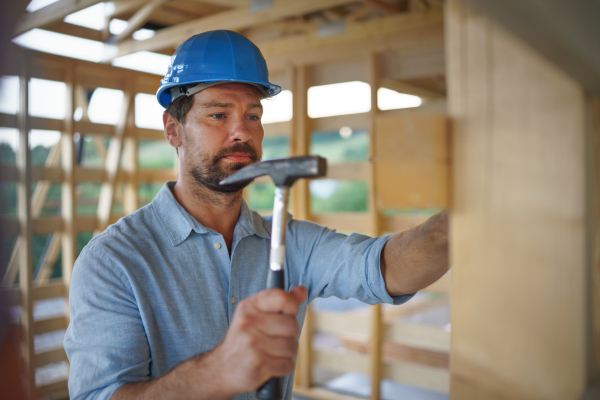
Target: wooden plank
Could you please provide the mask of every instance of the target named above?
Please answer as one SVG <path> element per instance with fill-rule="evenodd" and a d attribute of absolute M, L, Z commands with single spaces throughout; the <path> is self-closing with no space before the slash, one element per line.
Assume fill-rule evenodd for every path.
<path fill-rule="evenodd" d="M 384 338 L 386 340 L 412 347 L 448 353 L 450 352 L 450 333 L 443 328 L 434 326 L 406 323 L 391 322 L 385 325 L 384 332 Z"/>
<path fill-rule="evenodd" d="M 27 13 L 19 19 L 14 34 L 16 36 L 36 28 L 42 28 L 55 22 L 63 20 L 68 15 L 101 2 L 101 0 L 61 0 L 44 7 L 31 13 Z"/>
<path fill-rule="evenodd" d="M 316 332 L 320 332 L 336 334 L 349 334 L 360 335 L 367 337 L 369 333 L 368 315 L 364 313 L 352 312 L 337 313 L 335 312 L 324 312 L 322 311 L 313 313 L 313 330 Z"/>
<path fill-rule="evenodd" d="M 0 127 L 16 128 L 17 126 L 17 116 L 15 115 L 0 113 Z"/>
<path fill-rule="evenodd" d="M 62 170 L 60 167 L 50 166 L 43 167 L 41 166 L 32 167 L 32 181 L 40 181 L 36 187 L 36 192 L 37 192 L 38 187 L 46 189 L 50 187 L 50 183 L 55 182 L 61 182 L 63 177 L 62 176 Z M 34 198 L 36 198 L 35 191 L 34 193 Z"/>
<path fill-rule="evenodd" d="M 51 383 L 37 387 L 37 398 L 43 398 L 50 395 L 54 398 L 54 396 L 63 396 L 58 398 L 67 398 L 68 394 L 68 379 L 63 380 Z"/>
<path fill-rule="evenodd" d="M 36 301 L 59 297 L 66 297 L 68 294 L 68 290 L 66 287 L 64 282 L 59 278 L 51 280 L 47 283 L 42 284 L 33 286 L 32 297 L 33 300 Z"/>
<path fill-rule="evenodd" d="M 162 29 L 155 34 L 152 38 L 141 41 L 129 40 L 121 42 L 118 47 L 117 57 L 141 51 L 149 51 L 178 46 L 191 36 L 199 33 L 217 29 L 239 30 L 248 28 L 258 23 L 263 24 L 272 21 L 334 7 L 348 3 L 348 0 L 306 0 L 302 1 L 288 0 L 276 0 L 271 8 L 253 13 L 249 13 L 247 9 L 243 7 L 228 11 L 222 12 L 198 19 Z"/>
<path fill-rule="evenodd" d="M 416 12 L 372 19 L 364 22 L 346 23 L 346 30 L 339 34 L 324 38 L 320 37 L 318 30 L 268 42 L 256 42 L 272 71 L 284 69 L 286 65 L 311 65 L 363 56 L 372 52 L 378 53 L 413 50 L 420 47 L 438 45 L 443 43 L 443 17 L 440 9 L 421 12 Z"/>
<path fill-rule="evenodd" d="M 369 375 L 369 361 L 368 356 L 360 353 L 344 351 L 338 351 L 326 349 L 313 349 L 314 362 L 315 364 L 338 371 L 349 372 L 355 372 L 366 375 Z"/>
<path fill-rule="evenodd" d="M 94 123 L 87 121 L 73 121 L 73 127 L 74 131 L 79 132 L 83 134 L 90 134 L 99 135 L 114 136 L 115 134 L 115 125 L 106 124 Z"/>
<path fill-rule="evenodd" d="M 352 181 L 367 181 L 369 178 L 369 168 L 367 163 L 359 161 L 357 162 L 347 162 L 335 164 L 328 164 L 327 179 L 345 180 Z"/>
<path fill-rule="evenodd" d="M 280 136 L 289 136 L 292 129 L 291 124 L 292 126 L 292 121 L 281 122 L 264 124 L 263 125 L 265 137 Z"/>
<path fill-rule="evenodd" d="M 325 62 L 314 65 L 313 70 L 313 85 L 316 86 L 339 83 L 353 81 L 360 81 L 364 82 L 368 81 L 368 67 L 364 57 L 354 57 L 348 59 Z"/>
<path fill-rule="evenodd" d="M 21 297 L 20 301 L 21 327 L 21 351 L 23 363 L 22 367 L 25 392 L 31 397 L 35 392 L 35 361 L 33 337 L 33 301 L 32 296 L 33 246 L 31 205 L 31 153 L 29 143 L 30 120 L 28 115 L 29 105 L 29 87 L 30 77 L 28 69 L 28 58 L 24 55 L 20 55 L 19 88 L 19 105 L 17 117 L 17 124 L 19 131 L 19 144 L 17 154 L 17 166 L 19 170 L 19 181 L 17 187 L 17 193 L 18 199 L 17 210 L 19 225 L 19 240 L 21 244 L 19 248 L 19 285 Z"/>
<path fill-rule="evenodd" d="M 382 343 L 382 361 L 385 363 L 405 362 L 419 364 L 438 368 L 449 369 L 449 353 L 416 348 L 387 341 Z M 342 335 L 340 339 L 345 348 L 351 351 L 368 354 L 369 350 L 369 345 L 368 341 L 360 338 L 352 337 L 348 335 Z"/>
<path fill-rule="evenodd" d="M 101 32 L 97 30 L 84 27 L 68 23 L 62 21 L 58 21 L 50 25 L 46 26 L 45 29 L 49 31 L 60 33 L 71 36 L 97 41 L 104 41 L 104 39 Z"/>
<path fill-rule="evenodd" d="M 34 334 L 36 335 L 50 332 L 62 329 L 66 329 L 68 324 L 68 320 L 66 316 L 57 317 L 34 321 L 33 330 Z"/>
<path fill-rule="evenodd" d="M 30 117 L 31 129 L 50 130 L 59 131 L 63 130 L 63 122 L 62 120 L 46 118 L 36 117 Z"/>
<path fill-rule="evenodd" d="M 329 213 L 325 214 L 323 213 L 313 214 L 311 220 L 321 225 L 329 227 L 329 228 L 347 232 L 367 232 L 370 228 L 370 218 L 367 213 L 351 212 L 347 213 L 338 212 L 334 213 Z"/>
<path fill-rule="evenodd" d="M 584 208 L 586 195 L 584 153 L 585 145 L 584 92 L 578 84 L 499 26 L 459 1 L 447 1 L 449 110 L 454 121 L 454 143 L 453 206 L 450 247 L 452 271 L 452 334 L 451 373 L 452 397 L 458 399 L 555 399 L 578 398 L 585 389 L 587 377 L 586 362 L 592 351 L 586 338 L 586 257 L 585 248 L 587 223 L 593 219 Z"/>
<path fill-rule="evenodd" d="M 117 174 L 120 168 L 121 158 L 125 133 L 129 116 L 134 112 L 133 102 L 134 97 L 129 90 L 125 90 L 121 112 L 118 123 L 115 128 L 115 135 L 111 140 L 109 146 L 105 165 L 106 175 L 106 181 L 102 185 L 98 206 L 98 215 L 99 227 L 98 231 L 101 232 L 109 225 L 113 205 Z"/>
<path fill-rule="evenodd" d="M 384 367 L 384 374 L 385 378 L 398 382 L 413 386 L 446 394 L 450 392 L 450 374 L 447 369 L 409 363 L 398 362 L 386 363 Z"/>
<path fill-rule="evenodd" d="M 292 82 L 293 104 L 293 118 L 291 122 L 291 128 L 289 144 L 291 156 L 299 156 L 308 155 L 310 143 L 310 122 L 307 112 L 307 92 L 311 82 L 311 70 L 307 67 L 288 70 Z M 311 308 L 307 307 L 305 318 L 305 326 L 302 330 L 298 353 L 297 385 L 304 387 L 310 387 L 312 383 L 312 368 L 313 360 L 312 343 L 313 325 Z M 291 209 L 296 219 L 310 219 L 310 194 L 307 179 L 302 179 L 295 184 L 291 191 Z"/>
<path fill-rule="evenodd" d="M 162 169 L 139 169 L 136 174 L 136 180 L 138 184 L 145 183 L 156 183 L 161 182 L 172 181 L 177 180 L 177 176 L 172 168 L 166 168 Z"/>
<path fill-rule="evenodd" d="M 151 14 L 159 8 L 162 4 L 169 0 L 149 0 L 127 21 L 127 25 L 125 29 L 120 33 L 114 37 L 115 42 L 120 42 L 128 37 L 135 31 L 139 29 L 149 18 Z"/>
<path fill-rule="evenodd" d="M 46 351 L 35 354 L 35 364 L 37 368 L 41 367 L 45 365 L 67 360 L 67 357 L 64 348 L 60 348 Z"/>
<path fill-rule="evenodd" d="M 42 234 L 49 234 L 53 232 L 57 232 L 63 231 L 65 223 L 64 222 L 64 216 L 47 216 L 39 218 L 32 219 L 32 232 L 39 235 Z"/>
<path fill-rule="evenodd" d="M 399 81 L 429 76 L 445 76 L 446 72 L 445 67 L 445 50 L 443 41 L 437 42 L 428 42 L 421 46 L 417 46 L 401 51 L 391 51 L 382 53 L 382 76 L 393 81 Z M 397 89 L 389 88 L 395 90 Z"/>
<path fill-rule="evenodd" d="M 403 82 L 395 79 L 386 78 L 381 80 L 381 87 L 382 87 L 402 93 L 416 96 L 421 97 L 427 99 L 439 99 L 445 97 L 443 93 L 436 92 Z"/>
<path fill-rule="evenodd" d="M 61 188 L 61 213 L 64 225 L 61 234 L 62 270 L 62 277 L 68 290 L 70 283 L 72 270 L 77 256 L 77 237 L 75 227 L 76 219 L 76 206 L 77 202 L 76 193 L 75 169 L 77 164 L 75 160 L 76 155 L 74 146 L 75 122 L 73 118 L 77 96 L 75 76 L 75 67 L 71 66 L 67 69 L 64 80 L 67 86 L 65 128 L 62 133 L 61 164 L 63 171 L 63 180 Z M 84 113 L 87 115 L 87 106 Z"/>
<path fill-rule="evenodd" d="M 369 113 L 357 113 L 359 114 L 354 114 L 311 119 L 311 125 L 313 132 L 320 131 L 337 131 L 342 127 L 346 126 L 355 129 L 367 129 L 369 124 Z"/>
<path fill-rule="evenodd" d="M 415 227 L 423 223 L 427 220 L 430 215 L 416 214 L 414 215 L 398 215 L 386 216 L 382 218 L 382 232 L 401 232 Z"/>
<path fill-rule="evenodd" d="M 430 115 L 418 113 L 406 113 L 404 114 L 378 116 L 377 123 L 380 146 L 376 166 L 376 180 L 380 207 L 396 209 L 407 208 L 442 208 L 448 206 L 449 200 L 450 164 L 448 123 L 444 115 Z M 395 185 L 389 185 L 392 180 Z"/>
<path fill-rule="evenodd" d="M 165 140 L 164 131 L 162 130 L 150 129 L 144 128 L 140 128 L 136 127 L 136 128 L 132 130 L 132 134 L 136 136 L 136 137 L 140 139 L 161 140 Z"/>
<path fill-rule="evenodd" d="M 293 389 L 293 394 L 296 395 L 312 399 L 327 400 L 363 400 L 363 397 L 358 397 L 354 396 L 346 395 L 320 388 L 308 388 L 297 385 L 295 385 Z"/>

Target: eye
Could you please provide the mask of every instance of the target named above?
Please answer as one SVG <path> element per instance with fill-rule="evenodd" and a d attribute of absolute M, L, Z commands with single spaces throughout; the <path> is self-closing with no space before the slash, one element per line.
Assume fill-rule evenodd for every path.
<path fill-rule="evenodd" d="M 216 119 L 223 119 L 225 118 L 225 114 L 223 113 L 218 113 L 210 115 Z"/>
<path fill-rule="evenodd" d="M 251 120 L 258 121 L 262 118 L 261 117 L 257 115 L 250 115 L 248 118 Z"/>

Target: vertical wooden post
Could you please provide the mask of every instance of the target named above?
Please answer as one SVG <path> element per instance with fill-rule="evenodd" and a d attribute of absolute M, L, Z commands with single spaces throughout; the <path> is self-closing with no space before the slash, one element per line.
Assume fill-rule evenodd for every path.
<path fill-rule="evenodd" d="M 74 263 L 77 256 L 77 240 L 75 228 L 76 203 L 75 178 L 75 168 L 76 164 L 75 160 L 74 129 L 73 119 L 76 93 L 75 92 L 76 86 L 74 68 L 73 66 L 67 66 L 65 73 L 65 82 L 67 87 L 65 120 L 64 123 L 64 130 L 61 134 L 61 160 L 63 175 L 63 180 L 61 188 L 61 213 L 64 223 L 61 242 L 62 244 L 62 273 L 65 286 L 65 292 L 68 296 L 71 275 Z"/>
<path fill-rule="evenodd" d="M 293 112 L 292 131 L 290 136 L 291 156 L 297 156 L 308 155 L 310 146 L 310 120 L 307 113 L 307 91 L 310 85 L 310 67 L 302 66 L 290 70 L 293 96 Z M 299 349 L 297 359 L 297 366 L 295 378 L 295 382 L 298 386 L 309 388 L 312 383 L 311 371 L 312 365 L 312 320 L 310 304 L 307 309 L 305 318 L 299 342 Z M 298 219 L 310 219 L 310 200 L 309 183 L 305 178 L 296 182 L 292 189 L 292 214 Z"/>
<path fill-rule="evenodd" d="M 23 53 L 20 58 L 19 73 L 19 107 L 17 118 L 19 133 L 19 143 L 17 161 L 17 165 L 19 173 L 18 190 L 18 207 L 19 233 L 19 278 L 21 317 L 21 340 L 25 390 L 29 398 L 34 398 L 36 389 L 35 378 L 35 353 L 33 337 L 33 308 L 32 289 L 33 255 L 31 209 L 31 153 L 29 145 L 29 132 L 30 128 L 29 109 L 29 58 Z"/>
<path fill-rule="evenodd" d="M 96 233 L 100 233 L 109 225 L 114 201 L 117 176 L 120 166 L 125 132 L 127 127 L 127 122 L 130 116 L 130 111 L 133 107 L 132 82 L 128 82 L 127 86 L 124 90 L 124 94 L 120 117 L 115 129 L 115 136 L 111 138 L 105 163 L 106 179 L 102 186 L 99 198 L 98 211 L 98 229 Z"/>
<path fill-rule="evenodd" d="M 132 95 L 131 104 L 128 114 L 126 131 L 127 135 L 124 144 L 124 168 L 129 174 L 129 178 L 125 183 L 123 198 L 123 206 L 125 214 L 129 214 L 135 211 L 139 208 L 137 171 L 138 167 L 138 139 L 134 132 L 136 132 L 135 125 L 135 96 Z"/>
<path fill-rule="evenodd" d="M 463 400 L 480 399 L 577 399 L 584 390 L 587 377 L 586 362 L 592 351 L 586 333 L 588 328 L 586 308 L 589 264 L 586 247 L 588 225 L 592 219 L 584 207 L 589 189 L 586 185 L 585 148 L 585 95 L 580 85 L 497 24 L 470 8 L 465 0 L 451 0 L 446 3 L 446 14 L 449 110 L 453 122 L 453 203 L 450 248 L 452 271 L 451 399 Z"/>
<path fill-rule="evenodd" d="M 370 54 L 367 58 L 369 81 L 371 92 L 371 109 L 369 115 L 369 154 L 368 165 L 369 171 L 368 194 L 368 211 L 370 219 L 370 230 L 372 235 L 376 236 L 380 235 L 380 214 L 377 199 L 375 169 L 375 164 L 377 161 L 377 115 L 378 111 L 377 98 L 377 91 L 379 87 L 380 78 L 379 69 L 379 56 L 376 54 Z M 376 400 L 380 400 L 380 387 L 382 376 L 382 327 L 381 304 L 371 306 L 370 335 L 369 350 L 371 381 L 371 399 Z"/>

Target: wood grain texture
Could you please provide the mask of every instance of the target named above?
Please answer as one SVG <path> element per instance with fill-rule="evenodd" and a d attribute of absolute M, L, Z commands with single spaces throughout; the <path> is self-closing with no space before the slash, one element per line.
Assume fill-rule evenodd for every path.
<path fill-rule="evenodd" d="M 473 12 L 460 0 L 450 0 L 446 10 L 449 99 L 449 111 L 454 123 L 453 211 L 451 225 L 452 305 L 451 399 L 558 399 L 577 398 L 584 388 L 586 379 L 585 308 L 585 238 L 584 93 L 576 83 L 533 51 L 489 20 Z"/>
<path fill-rule="evenodd" d="M 380 115 L 377 120 L 378 150 L 375 179 L 377 184 L 379 207 L 398 209 L 405 208 L 443 208 L 449 206 L 449 179 L 450 173 L 449 136 L 446 117 L 442 115 L 415 113 Z"/>

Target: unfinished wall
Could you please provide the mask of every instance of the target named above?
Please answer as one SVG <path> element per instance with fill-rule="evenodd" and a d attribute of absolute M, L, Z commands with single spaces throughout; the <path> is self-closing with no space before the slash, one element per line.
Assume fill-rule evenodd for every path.
<path fill-rule="evenodd" d="M 450 0 L 446 12 L 449 112 L 454 121 L 454 184 L 451 252 L 453 269 L 452 284 L 451 399 L 576 399 L 585 388 L 587 376 L 586 363 L 591 350 L 586 337 L 588 328 L 586 296 L 589 259 L 586 255 L 586 196 L 585 141 L 586 125 L 584 92 L 577 83 L 492 21 L 476 13 L 460 0 Z"/>

